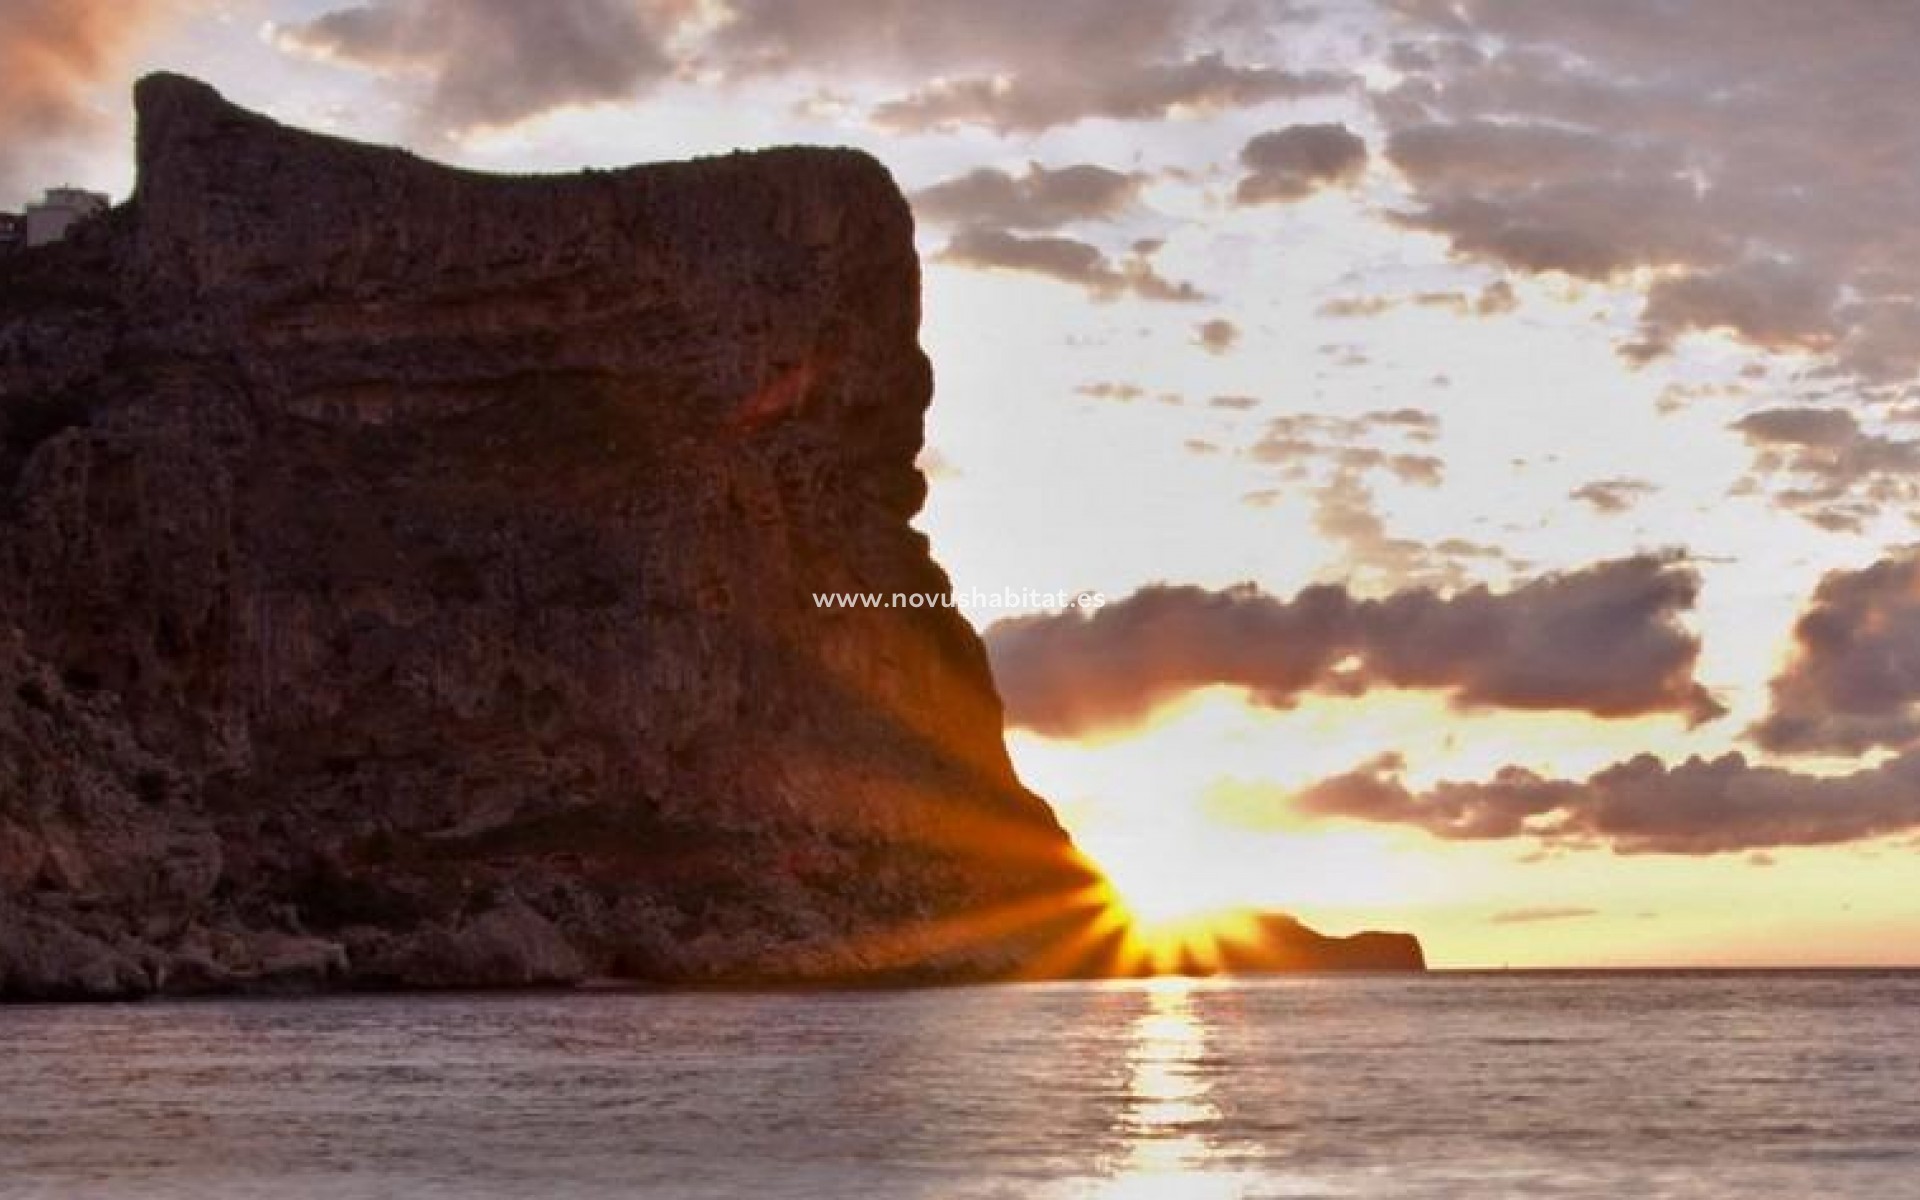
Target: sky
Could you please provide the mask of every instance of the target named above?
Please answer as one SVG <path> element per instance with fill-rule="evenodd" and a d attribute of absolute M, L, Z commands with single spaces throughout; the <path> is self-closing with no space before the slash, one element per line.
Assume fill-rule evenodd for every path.
<path fill-rule="evenodd" d="M 1102 592 L 1101 609 L 1043 613 L 969 606 L 995 664 L 1016 764 L 1144 916 L 1174 920 L 1236 906 L 1280 906 L 1334 933 L 1375 926 L 1418 932 L 1436 966 L 1920 964 L 1920 226 L 1919 5 L 1785 0 L 1050 0 L 367 0 L 5 0 L 0 5 L 0 207 L 58 183 L 130 189 L 128 86 L 148 69 L 182 70 L 279 119 L 486 170 L 563 171 L 791 143 L 853 144 L 880 157 L 913 201 L 926 273 L 923 339 L 938 376 L 923 462 L 932 490 L 919 524 L 962 591 Z"/>

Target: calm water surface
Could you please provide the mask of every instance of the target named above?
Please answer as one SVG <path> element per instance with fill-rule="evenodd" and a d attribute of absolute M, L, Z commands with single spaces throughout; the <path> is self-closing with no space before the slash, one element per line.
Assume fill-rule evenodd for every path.
<path fill-rule="evenodd" d="M 1239 982 L 1019 986 L 914 992 L 370 998 L 0 1009 L 0 1195 L 160 1200 L 239 1197 L 1136 1197 L 1206 1200 L 1211 1197 L 1920 1197 L 1920 974 L 1321 976 Z"/>

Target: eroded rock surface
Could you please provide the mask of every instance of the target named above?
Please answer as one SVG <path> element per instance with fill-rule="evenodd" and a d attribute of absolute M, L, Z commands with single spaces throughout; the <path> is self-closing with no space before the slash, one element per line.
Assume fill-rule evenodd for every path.
<path fill-rule="evenodd" d="M 983 647 L 950 608 L 821 609 L 814 592 L 945 593 L 950 585 L 909 523 L 924 497 L 915 462 L 932 377 L 917 340 L 919 280 L 908 207 L 880 165 L 852 151 L 789 149 L 567 177 L 493 178 L 275 125 L 183 77 L 156 76 L 137 88 L 139 182 L 134 199 L 55 244 L 0 262 L 0 997 L 54 999 L 347 987 L 551 986 L 599 976 L 700 983 L 917 981 L 1098 974 L 1117 961 L 1114 929 L 1090 920 L 1090 876 L 1046 806 L 1014 778 Z M 1315 966 L 1313 936 L 1290 937 L 1275 966 Z M 1357 966 L 1408 956 L 1372 944 L 1339 950 Z"/>
<path fill-rule="evenodd" d="M 916 340 L 919 286 L 909 210 L 881 166 L 851 151 L 791 149 L 558 178 L 489 178 L 279 126 L 177 76 L 140 83 L 137 195 L 62 243 L 0 264 L 0 993 L 61 996 L 366 984 L 414 986 L 561 983 L 598 973 L 667 981 L 992 978 L 1031 960 L 1066 894 L 1086 881 L 1049 809 L 1014 779 L 982 647 L 951 609 L 823 611 L 813 591 L 945 592 L 949 584 L 908 522 L 924 496 L 915 461 L 932 378 Z"/>

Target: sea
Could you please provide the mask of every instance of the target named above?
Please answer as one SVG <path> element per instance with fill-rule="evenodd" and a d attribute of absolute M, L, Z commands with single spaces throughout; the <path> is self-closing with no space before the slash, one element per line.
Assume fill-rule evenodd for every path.
<path fill-rule="evenodd" d="M 1475 1197 L 1920 1198 L 1920 972 L 1434 973 L 1422 976 L 1350 975 L 858 991 L 366 996 L 0 1008 L 0 1196 L 114 1200 L 489 1198 L 951 1197 L 956 1198 Z"/>

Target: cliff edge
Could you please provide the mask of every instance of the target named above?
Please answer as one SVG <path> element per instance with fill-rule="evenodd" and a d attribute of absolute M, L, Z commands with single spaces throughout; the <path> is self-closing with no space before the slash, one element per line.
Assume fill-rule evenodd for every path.
<path fill-rule="evenodd" d="M 379 148 L 283 128 L 189 79 L 161 74 L 138 84 L 138 187 L 132 200 L 52 245 L 0 262 L 0 996 L 93 997 L 238 989 L 565 984 L 599 974 L 665 982 L 940 980 L 1090 972 L 1083 927 L 1095 880 L 1043 803 L 1015 779 L 983 648 L 951 608 L 822 610 L 813 592 L 946 593 L 949 583 L 910 524 L 925 487 L 914 465 L 932 378 L 917 339 L 919 282 L 909 209 L 880 164 L 849 150 L 785 149 L 563 177 L 482 177 Z"/>

